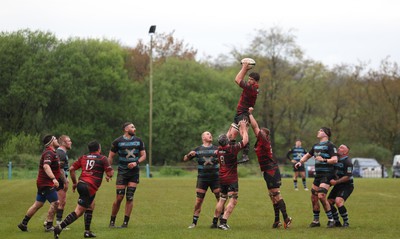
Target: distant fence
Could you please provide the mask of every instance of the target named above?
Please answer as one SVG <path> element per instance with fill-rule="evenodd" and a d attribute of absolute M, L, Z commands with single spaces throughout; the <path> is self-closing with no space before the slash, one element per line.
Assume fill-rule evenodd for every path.
<path fill-rule="evenodd" d="M 169 176 L 191 176 L 195 177 L 197 174 L 197 165 L 190 165 L 168 166 L 169 165 L 161 166 L 150 166 L 147 164 L 141 167 L 141 177 L 148 177 L 146 178 Z M 33 166 L 31 165 L 28 166 L 24 164 L 14 164 L 11 162 L 6 163 L 8 164 L 0 163 L 0 180 L 25 179 L 35 179 L 37 176 L 37 171 L 38 165 Z M 238 166 L 239 177 L 250 177 L 261 176 L 261 173 L 258 164 L 254 162 L 250 163 L 242 164 Z M 387 177 L 387 172 L 383 170 L 378 172 L 370 171 L 364 171 L 362 177 L 363 178 L 380 178 Z M 283 165 L 279 165 L 282 178 L 291 178 L 293 175 L 292 165 L 285 165 L 281 164 Z M 118 167 L 115 165 L 112 166 L 116 169 Z"/>

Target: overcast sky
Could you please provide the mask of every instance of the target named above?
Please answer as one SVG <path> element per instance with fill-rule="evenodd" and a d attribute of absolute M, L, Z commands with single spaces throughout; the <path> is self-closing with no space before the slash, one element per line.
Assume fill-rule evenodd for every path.
<path fill-rule="evenodd" d="M 144 1 L 124 0 L 2 0 L 0 6 L 0 31 L 15 31 L 23 29 L 50 31 L 60 38 L 76 37 L 105 38 L 120 41 L 123 45 L 134 46 L 140 38 L 149 42 L 148 32 L 150 25 L 157 25 L 157 33 L 170 33 L 175 30 L 174 36 L 198 50 L 198 56 L 226 54 L 234 47 L 245 48 L 256 34 L 256 29 L 268 29 L 277 26 L 284 30 L 295 29 L 294 34 L 297 38 L 297 44 L 305 51 L 306 57 L 319 61 L 330 66 L 341 63 L 356 64 L 360 61 L 370 63 L 370 67 L 377 68 L 381 60 L 387 57 L 392 61 L 400 63 L 400 1 L 392 0 L 271 0 L 200 0 L 196 1 L 172 0 L 148 0 Z"/>

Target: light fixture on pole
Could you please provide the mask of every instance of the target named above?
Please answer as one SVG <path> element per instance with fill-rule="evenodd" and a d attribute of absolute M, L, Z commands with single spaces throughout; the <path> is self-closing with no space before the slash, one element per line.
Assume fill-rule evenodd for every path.
<path fill-rule="evenodd" d="M 150 30 L 149 28 L 150 40 L 150 50 L 149 54 L 150 62 L 149 67 L 150 65 L 150 71 L 149 90 L 149 139 L 149 150 L 148 148 L 149 156 L 149 165 L 152 166 L 152 126 L 153 106 L 153 65 L 152 67 L 153 61 L 152 57 L 153 49 L 153 36 L 155 32 L 156 28 L 156 25 L 151 25 Z"/>

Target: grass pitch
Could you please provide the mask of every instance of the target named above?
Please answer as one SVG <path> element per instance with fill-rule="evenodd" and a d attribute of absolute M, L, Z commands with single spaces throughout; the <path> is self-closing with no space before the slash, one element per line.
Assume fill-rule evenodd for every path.
<path fill-rule="evenodd" d="M 271 229 L 274 218 L 272 205 L 268 196 L 265 184 L 262 178 L 239 178 L 239 202 L 228 222 L 232 229 L 228 231 L 208 228 L 211 223 L 216 200 L 213 194 L 208 191 L 203 205 L 198 224 L 195 229 L 186 229 L 192 220 L 193 209 L 195 200 L 195 188 L 196 178 L 144 178 L 142 173 L 142 178 L 135 196 L 135 203 L 128 229 L 109 229 L 108 225 L 112 204 L 115 198 L 115 181 L 108 183 L 104 181 L 96 197 L 96 206 L 92 223 L 92 229 L 96 234 L 98 238 L 139 238 L 143 239 L 148 238 L 178 239 L 183 238 L 219 238 L 224 237 L 232 239 L 238 238 L 278 238 L 293 239 L 304 238 L 311 239 L 346 238 L 391 239 L 400 237 L 398 219 L 400 212 L 400 179 L 355 179 L 355 190 L 346 204 L 350 220 L 350 228 L 345 229 L 337 228 L 329 229 L 325 227 L 327 220 L 325 214 L 321 211 L 321 228 L 308 228 L 309 224 L 312 220 L 312 212 L 310 198 L 310 192 L 303 191 L 300 183 L 300 191 L 294 191 L 292 179 L 284 178 L 281 192 L 286 202 L 288 214 L 293 218 L 293 223 L 290 229 Z M 36 213 L 29 223 L 29 232 L 21 232 L 16 225 L 22 220 L 27 210 L 34 203 L 36 192 L 35 179 L 22 179 L 20 180 L 0 180 L 0 209 L 1 213 L 0 222 L 0 236 L 5 239 L 38 239 L 53 238 L 53 233 L 45 233 L 42 226 L 49 206 L 48 202 Z M 63 232 L 59 238 L 83 238 L 84 227 L 83 216 L 69 226 L 71 230 Z M 64 213 L 64 217 L 75 209 L 78 194 L 69 191 L 67 197 L 67 205 Z M 122 224 L 124 212 L 124 202 L 117 218 L 117 225 Z M 308 179 L 307 184 L 311 188 L 312 179 Z"/>

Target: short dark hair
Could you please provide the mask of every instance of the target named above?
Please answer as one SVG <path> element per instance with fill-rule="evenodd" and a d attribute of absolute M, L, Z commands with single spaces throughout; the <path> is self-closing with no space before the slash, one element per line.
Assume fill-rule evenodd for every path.
<path fill-rule="evenodd" d="M 329 139 L 331 136 L 331 129 L 328 127 L 321 127 L 321 131 L 322 129 L 323 131 L 328 137 Z"/>
<path fill-rule="evenodd" d="M 54 136 L 50 134 L 48 134 L 44 136 L 42 140 L 43 145 L 47 146 L 51 144 L 51 141 L 55 140 L 53 138 Z"/>
<path fill-rule="evenodd" d="M 122 130 L 124 131 L 126 126 L 127 126 L 134 123 L 130 122 L 125 122 L 122 126 Z"/>
<path fill-rule="evenodd" d="M 221 134 L 220 136 L 219 134 L 218 141 L 219 145 L 224 146 L 228 144 L 229 144 L 229 140 L 226 134 Z"/>
<path fill-rule="evenodd" d="M 100 144 L 96 141 L 92 141 L 88 143 L 88 149 L 90 153 L 95 152 L 97 152 L 99 150 L 100 146 Z"/>
<path fill-rule="evenodd" d="M 260 75 L 259 74 L 255 72 L 251 72 L 249 75 L 249 77 L 253 78 L 256 82 L 258 82 L 260 78 Z"/>

